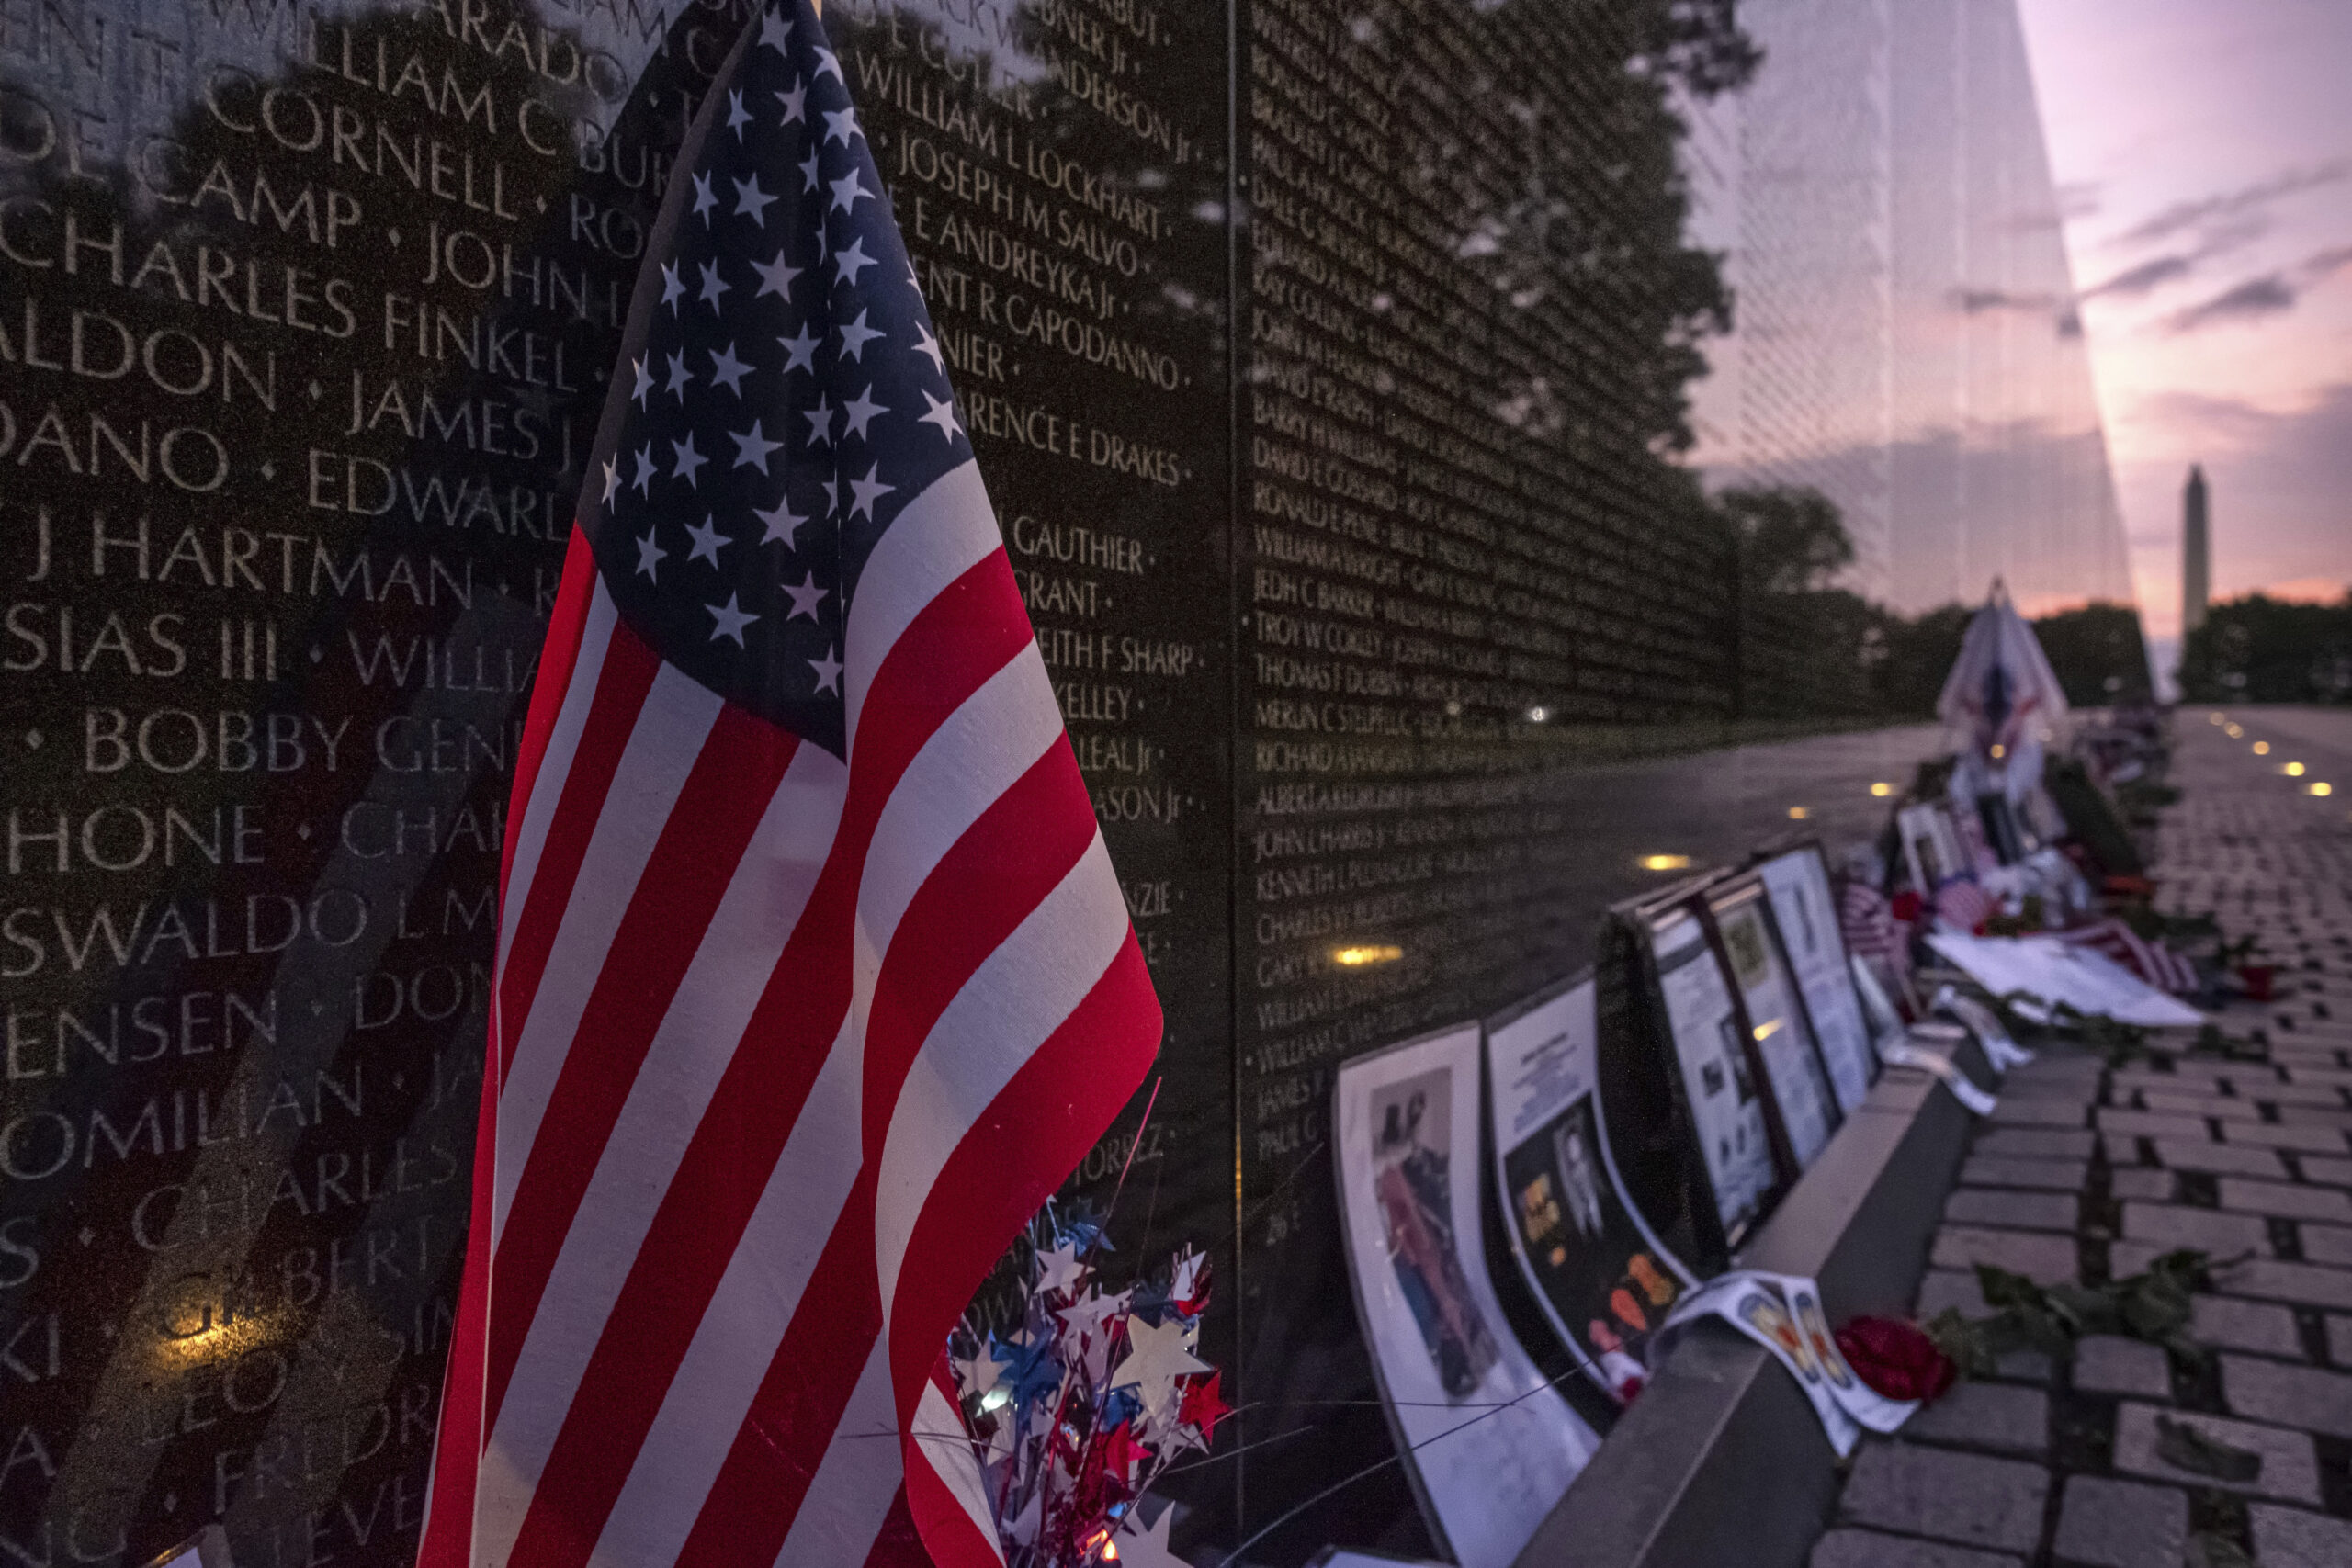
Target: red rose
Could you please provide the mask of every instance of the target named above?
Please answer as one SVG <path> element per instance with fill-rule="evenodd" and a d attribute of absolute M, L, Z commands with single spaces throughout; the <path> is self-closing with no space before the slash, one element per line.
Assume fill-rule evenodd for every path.
<path fill-rule="evenodd" d="M 1946 1392 L 1956 1379 L 1956 1367 L 1916 1323 L 1885 1317 L 1863 1316 L 1852 1319 L 1835 1335 L 1840 1349 L 1860 1378 L 1874 1391 L 1890 1399 L 1933 1401 Z"/>
<path fill-rule="evenodd" d="M 1923 902 L 1919 892 L 1906 888 L 1894 894 L 1890 902 L 1890 913 L 1895 922 L 1905 925 L 1916 923 L 1920 917 Z"/>

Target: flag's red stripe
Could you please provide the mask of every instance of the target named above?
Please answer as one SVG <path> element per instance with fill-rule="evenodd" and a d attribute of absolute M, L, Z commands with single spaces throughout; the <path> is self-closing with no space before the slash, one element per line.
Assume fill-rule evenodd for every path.
<path fill-rule="evenodd" d="M 877 976 L 865 1047 L 865 1159 L 851 1206 L 860 1216 L 855 1245 L 841 1255 L 870 1296 L 875 1270 L 871 1185 L 892 1102 L 917 1052 L 945 1008 L 989 955 L 1067 876 L 1095 839 L 1094 819 L 1068 748 L 1057 745 L 989 807 L 940 862 L 911 900 Z M 724 1538 L 732 1549 L 773 1559 L 791 1524 L 808 1478 L 820 1463 L 879 1324 L 878 1302 L 852 1354 L 836 1344 L 831 1305 L 848 1279 L 826 1277 L 813 1272 L 802 1299 L 820 1309 L 797 1313 L 773 1359 L 695 1529 L 696 1539 Z M 836 1402 L 827 1408 L 811 1397 L 809 1369 L 825 1357 L 843 1357 L 848 1375 L 825 1382 Z M 774 1540 L 745 1540 L 740 1521 L 752 1498 L 772 1517 Z M 835 1259 L 839 1230 L 825 1257 Z"/>
<path fill-rule="evenodd" d="M 988 958 L 1064 879 L 1098 835 L 1091 803 L 1067 744 L 1056 743 L 986 810 L 938 862 L 908 905 L 877 974 L 866 1036 L 861 1105 L 866 1161 L 876 1163 L 907 1072 L 946 1006 Z"/>
<path fill-rule="evenodd" d="M 425 1519 L 416 1568 L 472 1568 L 471 1545 L 480 1456 L 485 1427 L 482 1421 L 482 1348 L 489 1314 L 492 1208 L 493 1191 L 498 1071 L 494 1054 L 485 1062 L 469 1211 L 469 1236 L 444 1382 Z"/>
<path fill-rule="evenodd" d="M 575 670 L 588 613 L 598 580 L 593 552 L 583 533 L 575 526 L 570 537 L 563 570 L 533 688 L 512 787 L 500 876 L 502 905 L 508 892 L 516 845 L 528 802 L 545 758 L 548 744 Z"/>
<path fill-rule="evenodd" d="M 949 1445 L 963 1446 L 959 1421 L 956 1430 L 938 1433 L 926 1425 L 909 1431 L 901 1490 L 910 1517 L 922 1522 L 919 1533 L 933 1568 L 1003 1568 L 1003 1557 L 992 1529 L 985 1534 L 945 1484 L 941 1468 L 970 1455 L 953 1452 Z M 947 1411 L 955 1410 L 956 1398 L 944 1336 L 926 1382 L 944 1399 Z M 940 1424 L 957 1417 L 939 1416 Z"/>
<path fill-rule="evenodd" d="M 1140 1085 L 1159 1046 L 1164 1023 L 1144 962 L 1131 931 L 1114 961 L 1084 998 L 1018 1070 L 958 1144 L 933 1184 L 910 1237 L 890 1312 L 892 1375 L 902 1426 L 910 1420 L 923 1378 L 972 1295 L 1015 1235 L 1078 1164 Z"/>
<path fill-rule="evenodd" d="M 584 1193 L 660 1025 L 799 743 L 788 732 L 731 703 L 724 705 L 680 790 L 605 958 L 527 1156 L 498 1247 L 499 1311 L 492 1322 L 486 1407 L 493 1425 L 534 1315 Z"/>
<path fill-rule="evenodd" d="M 591 839 L 640 710 L 660 667 L 660 658 L 621 620 L 614 626 L 605 660 L 595 674 L 595 693 L 556 807 L 500 981 L 502 1068 L 510 1067 Z"/>
<path fill-rule="evenodd" d="M 909 1507 L 907 1495 L 903 1483 L 889 1509 L 873 1544 L 864 1560 L 865 1568 L 933 1568 Z"/>
<path fill-rule="evenodd" d="M 795 1313 L 681 1551 L 676 1568 L 731 1568 L 741 1562 L 773 1562 L 781 1550 L 881 1330 L 875 1269 L 871 1166 L 862 1171 L 802 1296 L 808 1309 Z"/>
<path fill-rule="evenodd" d="M 483 1347 L 489 1316 L 490 1245 L 494 1183 L 497 1057 L 485 1060 L 469 1211 L 469 1238 L 443 1389 L 425 1527 L 419 1547 L 418 1568 L 469 1568 L 471 1533 L 483 1424 Z M 575 527 L 568 541 L 564 568 L 534 683 L 510 795 L 500 874 L 501 901 L 506 897 L 524 816 L 576 664 L 597 581 L 594 558 L 584 535 Z"/>
<path fill-rule="evenodd" d="M 858 885 L 874 828 L 892 788 L 936 728 L 1034 637 L 1016 597 L 1008 618 L 999 586 L 1012 583 L 1001 551 L 946 588 L 918 614 L 882 660 L 863 713 L 851 761 L 849 791 L 833 849 L 738 1048 L 675 1173 L 579 1385 L 517 1540 L 512 1560 L 542 1568 L 568 1568 L 586 1559 L 755 1206 L 851 1003 L 850 953 Z M 870 1238 L 871 1194 L 857 1201 Z M 558 1543 L 586 1534 L 575 1553 Z"/>

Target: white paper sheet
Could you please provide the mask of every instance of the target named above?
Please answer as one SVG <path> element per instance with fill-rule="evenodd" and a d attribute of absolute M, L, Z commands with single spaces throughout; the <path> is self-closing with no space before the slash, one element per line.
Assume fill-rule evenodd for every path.
<path fill-rule="evenodd" d="M 2206 1021 L 2203 1013 L 2152 986 L 2105 955 L 2048 937 L 1978 937 L 1954 933 L 1936 933 L 1928 939 L 1934 950 L 1997 998 L 2021 991 L 2053 1006 L 2062 1002 L 2085 1014 L 2144 1027 L 2194 1027 Z"/>

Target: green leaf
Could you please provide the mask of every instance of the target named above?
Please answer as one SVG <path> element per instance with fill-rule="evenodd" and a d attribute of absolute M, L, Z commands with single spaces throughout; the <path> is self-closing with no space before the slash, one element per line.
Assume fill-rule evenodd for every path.
<path fill-rule="evenodd" d="M 2252 1483 L 2261 1476 L 2264 1461 L 2261 1453 L 2234 1447 L 2188 1424 L 2159 1415 L 2154 1418 L 2158 1435 L 2155 1449 L 2158 1458 L 2179 1469 L 2237 1484 Z"/>

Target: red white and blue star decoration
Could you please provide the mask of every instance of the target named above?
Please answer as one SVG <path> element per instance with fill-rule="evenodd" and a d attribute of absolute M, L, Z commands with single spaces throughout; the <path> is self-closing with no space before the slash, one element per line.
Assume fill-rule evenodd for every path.
<path fill-rule="evenodd" d="M 1017 1329 L 1005 1337 L 967 1325 L 950 1346 L 950 1363 L 982 1467 L 1009 1568 L 1078 1568 L 1109 1562 L 1129 1568 L 1182 1568 L 1168 1548 L 1169 1510 L 1146 1526 L 1136 1506 L 1144 1494 L 1179 1455 L 1207 1450 L 1228 1407 L 1221 1398 L 1221 1374 L 1197 1358 L 1199 1325 L 1211 1292 L 1206 1259 L 1190 1247 L 1172 1258 L 1165 1278 L 1106 1295 L 1091 1258 L 1107 1246 L 1093 1224 L 1081 1219 L 1057 1220 L 1050 1209 L 1035 1226 L 1025 1253 Z"/>

